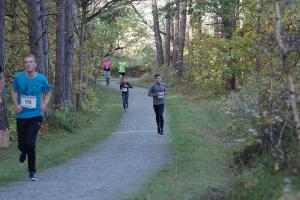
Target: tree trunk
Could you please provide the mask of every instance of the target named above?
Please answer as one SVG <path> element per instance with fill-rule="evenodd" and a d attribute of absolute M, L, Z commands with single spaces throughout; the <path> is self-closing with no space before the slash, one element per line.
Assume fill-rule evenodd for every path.
<path fill-rule="evenodd" d="M 72 102 L 72 88 L 73 82 L 72 78 L 73 70 L 73 52 L 74 38 L 73 40 L 74 27 L 73 23 L 74 23 L 73 19 L 74 7 L 73 0 L 67 0 L 66 5 L 66 10 L 65 15 L 66 13 L 65 20 L 65 100 L 70 103 Z"/>
<path fill-rule="evenodd" d="M 55 106 L 56 108 L 61 109 L 63 105 L 64 101 L 64 75 L 65 71 L 64 67 L 65 61 L 65 4 L 66 0 L 57 0 L 57 15 L 56 24 L 57 28 L 56 33 L 56 59 L 55 80 L 55 96 L 54 100 Z"/>
<path fill-rule="evenodd" d="M 236 21 L 237 23 L 236 13 L 238 8 L 236 6 L 232 5 L 232 7 L 228 8 L 226 13 L 227 14 L 222 17 L 223 31 L 223 35 L 226 40 L 231 40 L 234 32 L 236 29 Z M 229 90 L 235 90 L 236 88 L 236 76 L 233 72 L 230 76 L 225 77 L 226 82 L 226 86 L 227 84 Z M 227 62 L 227 66 L 232 66 L 234 61 L 231 59 Z M 220 36 L 219 35 L 218 32 L 218 28 L 217 26 L 216 37 Z M 228 51 L 229 55 L 230 53 L 230 48 Z M 219 20 L 217 16 L 216 20 Z M 219 21 L 218 23 L 215 24 L 219 24 Z"/>
<path fill-rule="evenodd" d="M 9 126 L 7 118 L 7 114 L 6 103 L 5 92 L 4 85 L 5 79 L 4 74 L 5 70 L 4 53 L 4 22 L 5 0 L 0 0 L 0 134 L 3 134 L 8 130 Z M 0 135 L 0 138 L 2 138 L 2 135 Z M 1 140 L 0 143 L 2 142 Z"/>
<path fill-rule="evenodd" d="M 79 69 L 78 76 L 80 84 L 81 84 L 79 90 L 76 95 L 76 109 L 79 110 L 81 109 L 81 95 L 83 94 L 84 72 L 84 58 L 85 60 L 84 46 L 85 40 L 87 20 L 87 12 L 86 7 L 82 7 L 81 22 L 80 30 L 79 43 Z"/>
<path fill-rule="evenodd" d="M 176 63 L 178 71 L 178 76 L 181 78 L 183 78 L 184 68 L 184 55 L 185 37 L 186 31 L 187 13 L 187 1 L 183 1 L 181 7 L 181 8 L 180 27 L 178 43 L 178 54 Z"/>
<path fill-rule="evenodd" d="M 275 3 L 276 24 L 275 30 L 276 34 L 276 38 L 278 45 L 281 50 L 281 56 L 283 68 L 285 73 L 287 77 L 287 86 L 289 93 L 289 97 L 290 105 L 296 130 L 296 132 L 298 136 L 298 147 L 300 150 L 300 118 L 299 113 L 296 96 L 296 88 L 294 82 L 292 73 L 291 73 L 287 58 L 288 58 L 288 48 L 289 48 L 285 42 L 282 36 L 281 29 L 282 25 L 281 24 L 281 19 L 282 21 L 281 15 L 280 4 L 278 0 L 276 0 Z"/>
<path fill-rule="evenodd" d="M 11 17 L 12 21 L 11 26 L 11 33 L 15 33 L 17 29 L 17 14 L 18 16 L 17 12 L 16 7 L 17 9 L 17 1 L 11 1 L 10 4 L 10 9 L 11 9 L 10 11 L 12 16 Z"/>
<path fill-rule="evenodd" d="M 197 22 L 197 32 L 196 30 L 197 36 L 197 40 L 201 40 L 202 38 L 202 21 L 200 18 Z"/>
<path fill-rule="evenodd" d="M 180 20 L 180 5 L 177 1 L 176 6 L 176 11 L 174 23 L 175 23 L 174 28 L 174 37 L 173 54 L 173 66 L 176 70 L 177 64 L 178 50 L 179 36 Z"/>
<path fill-rule="evenodd" d="M 193 47 L 192 43 L 193 39 L 193 28 L 191 22 L 191 21 L 190 19 L 188 25 L 187 40 L 188 52 L 189 58 L 193 58 L 194 54 L 193 56 Z"/>
<path fill-rule="evenodd" d="M 42 46 L 43 50 L 42 55 L 43 62 L 42 60 L 44 70 L 46 71 L 44 73 L 48 78 L 49 74 L 49 62 L 50 64 L 49 55 L 49 39 L 48 41 L 49 33 L 49 19 L 48 15 L 49 11 L 48 5 L 46 1 L 47 0 L 42 0 L 41 3 L 41 9 L 43 17 L 42 22 L 42 28 L 43 32 L 42 41 Z"/>
<path fill-rule="evenodd" d="M 15 66 L 19 64 L 18 63 L 17 59 L 14 58 L 19 57 L 20 50 L 16 51 L 17 43 L 17 37 L 18 39 L 16 32 L 17 34 L 18 27 L 17 20 L 18 16 L 17 9 L 17 1 L 10 1 L 9 6 L 10 8 L 8 12 L 10 13 L 5 16 L 11 18 L 10 28 L 9 36 L 10 34 L 13 41 L 8 44 L 10 49 L 14 50 L 15 51 L 11 51 L 10 54 L 7 59 L 6 62 L 10 63 L 11 66 Z M 8 8 L 8 3 L 6 3 L 6 5 Z M 6 29 L 8 29 L 7 25 L 6 24 Z M 5 9 L 8 10 L 7 8 Z M 11 16 L 8 16 L 9 15 Z"/>
<path fill-rule="evenodd" d="M 165 49 L 166 47 L 165 54 L 165 63 L 168 65 L 166 66 L 170 66 L 170 46 L 171 30 L 171 21 L 170 4 L 170 0 L 167 0 L 167 6 L 166 23 L 166 34 Z"/>
<path fill-rule="evenodd" d="M 153 27 L 155 39 L 156 48 L 157 56 L 157 64 L 159 67 L 163 65 L 164 61 L 163 50 L 162 43 L 162 39 L 160 33 L 159 20 L 157 4 L 157 0 L 152 0 L 152 4 L 153 22 Z"/>
<path fill-rule="evenodd" d="M 35 55 L 36 56 L 36 60 L 39 66 L 38 67 L 38 71 L 44 74 L 45 74 L 46 71 L 43 56 L 43 39 L 42 41 L 43 35 L 43 29 L 42 22 L 43 20 L 41 8 L 42 6 L 41 0 L 27 0 L 28 12 L 29 35 L 30 49 L 30 53 Z"/>

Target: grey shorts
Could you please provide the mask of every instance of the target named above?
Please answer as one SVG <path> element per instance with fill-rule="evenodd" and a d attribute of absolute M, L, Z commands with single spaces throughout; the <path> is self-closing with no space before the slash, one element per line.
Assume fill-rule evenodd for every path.
<path fill-rule="evenodd" d="M 104 71 L 104 74 L 105 78 L 110 78 L 111 74 L 110 71 Z"/>

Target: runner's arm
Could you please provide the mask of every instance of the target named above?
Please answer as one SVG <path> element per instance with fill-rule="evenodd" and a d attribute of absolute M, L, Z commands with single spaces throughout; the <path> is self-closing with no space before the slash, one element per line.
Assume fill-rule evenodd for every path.
<path fill-rule="evenodd" d="M 149 89 L 148 96 L 150 97 L 154 97 L 158 96 L 158 95 L 154 93 L 154 87 L 153 86 Z"/>
<path fill-rule="evenodd" d="M 18 99 L 18 95 L 16 91 L 13 89 L 12 90 L 12 99 L 15 106 L 16 107 L 20 106 L 19 105 Z"/>
<path fill-rule="evenodd" d="M 128 82 L 127 81 L 128 88 L 133 88 L 133 86 Z"/>
<path fill-rule="evenodd" d="M 49 104 L 51 98 L 51 94 L 53 93 L 50 92 L 48 92 L 44 94 L 43 99 L 43 104 L 47 107 Z"/>

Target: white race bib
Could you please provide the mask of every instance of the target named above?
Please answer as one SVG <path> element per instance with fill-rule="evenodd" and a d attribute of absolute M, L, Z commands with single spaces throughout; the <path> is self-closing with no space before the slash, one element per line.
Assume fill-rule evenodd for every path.
<path fill-rule="evenodd" d="M 164 92 L 159 92 L 158 94 L 158 98 L 164 98 Z"/>
<path fill-rule="evenodd" d="M 37 99 L 36 96 L 29 96 L 21 95 L 21 106 L 25 108 L 35 109 L 37 106 L 36 107 L 37 103 Z"/>
<path fill-rule="evenodd" d="M 128 90 L 128 88 L 122 88 L 123 93 L 124 92 L 127 92 Z"/>

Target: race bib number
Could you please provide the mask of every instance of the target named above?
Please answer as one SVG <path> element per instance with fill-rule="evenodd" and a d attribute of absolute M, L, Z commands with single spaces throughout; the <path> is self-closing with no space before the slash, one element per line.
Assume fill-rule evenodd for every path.
<path fill-rule="evenodd" d="M 128 90 L 128 88 L 122 88 L 123 93 L 124 92 L 127 92 Z"/>
<path fill-rule="evenodd" d="M 25 108 L 35 109 L 37 104 L 37 101 L 36 96 L 28 96 L 22 95 L 21 98 L 21 106 Z"/>
<path fill-rule="evenodd" d="M 164 92 L 159 92 L 158 94 L 158 98 L 164 98 Z"/>

